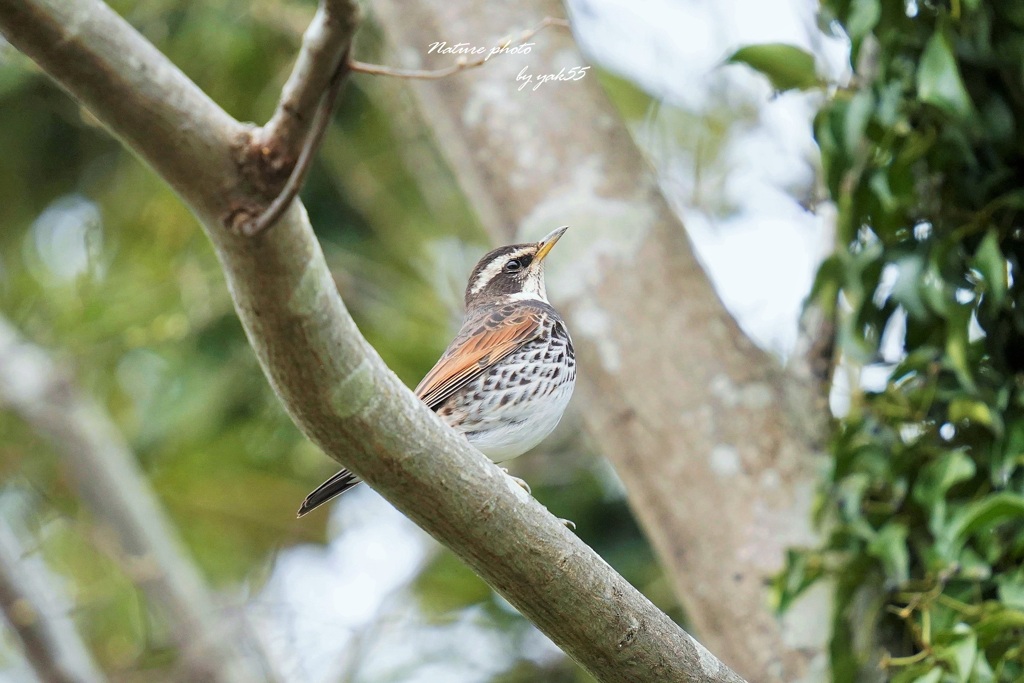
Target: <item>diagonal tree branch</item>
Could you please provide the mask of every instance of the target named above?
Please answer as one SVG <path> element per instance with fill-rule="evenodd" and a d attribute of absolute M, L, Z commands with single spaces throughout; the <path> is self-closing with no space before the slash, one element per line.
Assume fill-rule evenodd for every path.
<path fill-rule="evenodd" d="M 105 679 L 60 602 L 67 603 L 59 586 L 53 585 L 37 567 L 29 569 L 24 561 L 27 555 L 15 533 L 5 521 L 0 521 L 0 610 L 21 642 L 26 657 L 42 683 L 102 683 Z"/>
<path fill-rule="evenodd" d="M 98 0 L 0 0 L 0 28 L 9 41 L 36 61 L 173 185 L 203 223 L 224 269 L 236 309 L 267 377 L 295 422 L 323 451 L 355 472 L 422 527 L 445 544 L 600 681 L 627 683 L 660 680 L 702 682 L 742 680 L 678 627 L 541 506 L 414 397 L 360 335 L 339 296 L 301 203 L 294 202 L 274 228 L 250 240 L 231 229 L 262 201 L 262 192 L 249 178 L 253 131 L 229 119 L 126 23 Z M 159 122 L 159 134 L 152 137 L 149 118 Z M 179 144 L 171 151 L 164 147 L 169 137 Z"/>
<path fill-rule="evenodd" d="M 268 678 L 263 665 L 249 654 L 258 648 L 243 619 L 230 619 L 220 609 L 192 563 L 181 550 L 182 545 L 138 467 L 134 456 L 110 418 L 92 401 L 83 396 L 43 350 L 25 341 L 4 319 L 0 317 L 0 405 L 8 405 L 34 429 L 55 444 L 71 467 L 79 492 L 101 521 L 115 532 L 122 550 L 133 566 L 146 568 L 137 582 L 149 598 L 167 611 L 171 630 L 182 655 L 182 665 L 192 678 L 220 683 L 248 683 Z"/>

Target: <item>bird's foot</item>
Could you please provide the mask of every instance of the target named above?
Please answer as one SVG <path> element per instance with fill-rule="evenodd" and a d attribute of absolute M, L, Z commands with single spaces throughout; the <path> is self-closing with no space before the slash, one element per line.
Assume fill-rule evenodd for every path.
<path fill-rule="evenodd" d="M 570 530 L 575 532 L 577 527 L 575 523 L 571 520 L 562 518 L 557 519 Z"/>
<path fill-rule="evenodd" d="M 532 490 L 528 483 L 524 480 L 509 473 L 508 469 L 504 467 L 499 468 L 514 481 L 518 485 L 526 491 L 527 493 L 532 495 Z"/>

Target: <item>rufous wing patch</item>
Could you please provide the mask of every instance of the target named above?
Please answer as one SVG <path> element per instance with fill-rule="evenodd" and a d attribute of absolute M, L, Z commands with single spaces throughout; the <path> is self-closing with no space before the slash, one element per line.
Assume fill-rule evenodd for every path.
<path fill-rule="evenodd" d="M 416 395 L 434 411 L 458 390 L 537 336 L 540 326 L 538 312 L 531 310 L 506 316 L 499 310 L 482 321 L 467 321 L 462 330 L 433 368 L 423 379 L 415 390 Z"/>

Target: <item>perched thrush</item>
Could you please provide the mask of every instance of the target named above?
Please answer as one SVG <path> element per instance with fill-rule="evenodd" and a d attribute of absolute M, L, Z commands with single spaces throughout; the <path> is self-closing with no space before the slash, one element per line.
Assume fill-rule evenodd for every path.
<path fill-rule="evenodd" d="M 575 384 L 575 354 L 565 323 L 547 300 L 543 261 L 568 227 L 561 227 L 536 243 L 509 245 L 493 250 L 482 258 L 470 275 L 465 295 L 466 313 L 462 328 L 433 368 L 416 387 L 416 395 L 480 451 L 498 463 L 515 458 L 537 445 L 556 427 L 569 401 Z M 298 511 L 299 518 L 360 482 L 357 476 L 343 469 L 308 495 Z"/>

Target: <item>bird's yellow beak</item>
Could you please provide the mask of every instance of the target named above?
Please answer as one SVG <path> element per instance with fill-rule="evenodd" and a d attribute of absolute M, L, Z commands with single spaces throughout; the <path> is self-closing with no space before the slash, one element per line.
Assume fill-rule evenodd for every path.
<path fill-rule="evenodd" d="M 554 230 L 537 243 L 539 248 L 534 258 L 535 262 L 541 262 L 551 250 L 557 242 L 567 230 L 569 226 L 563 226 Z"/>

